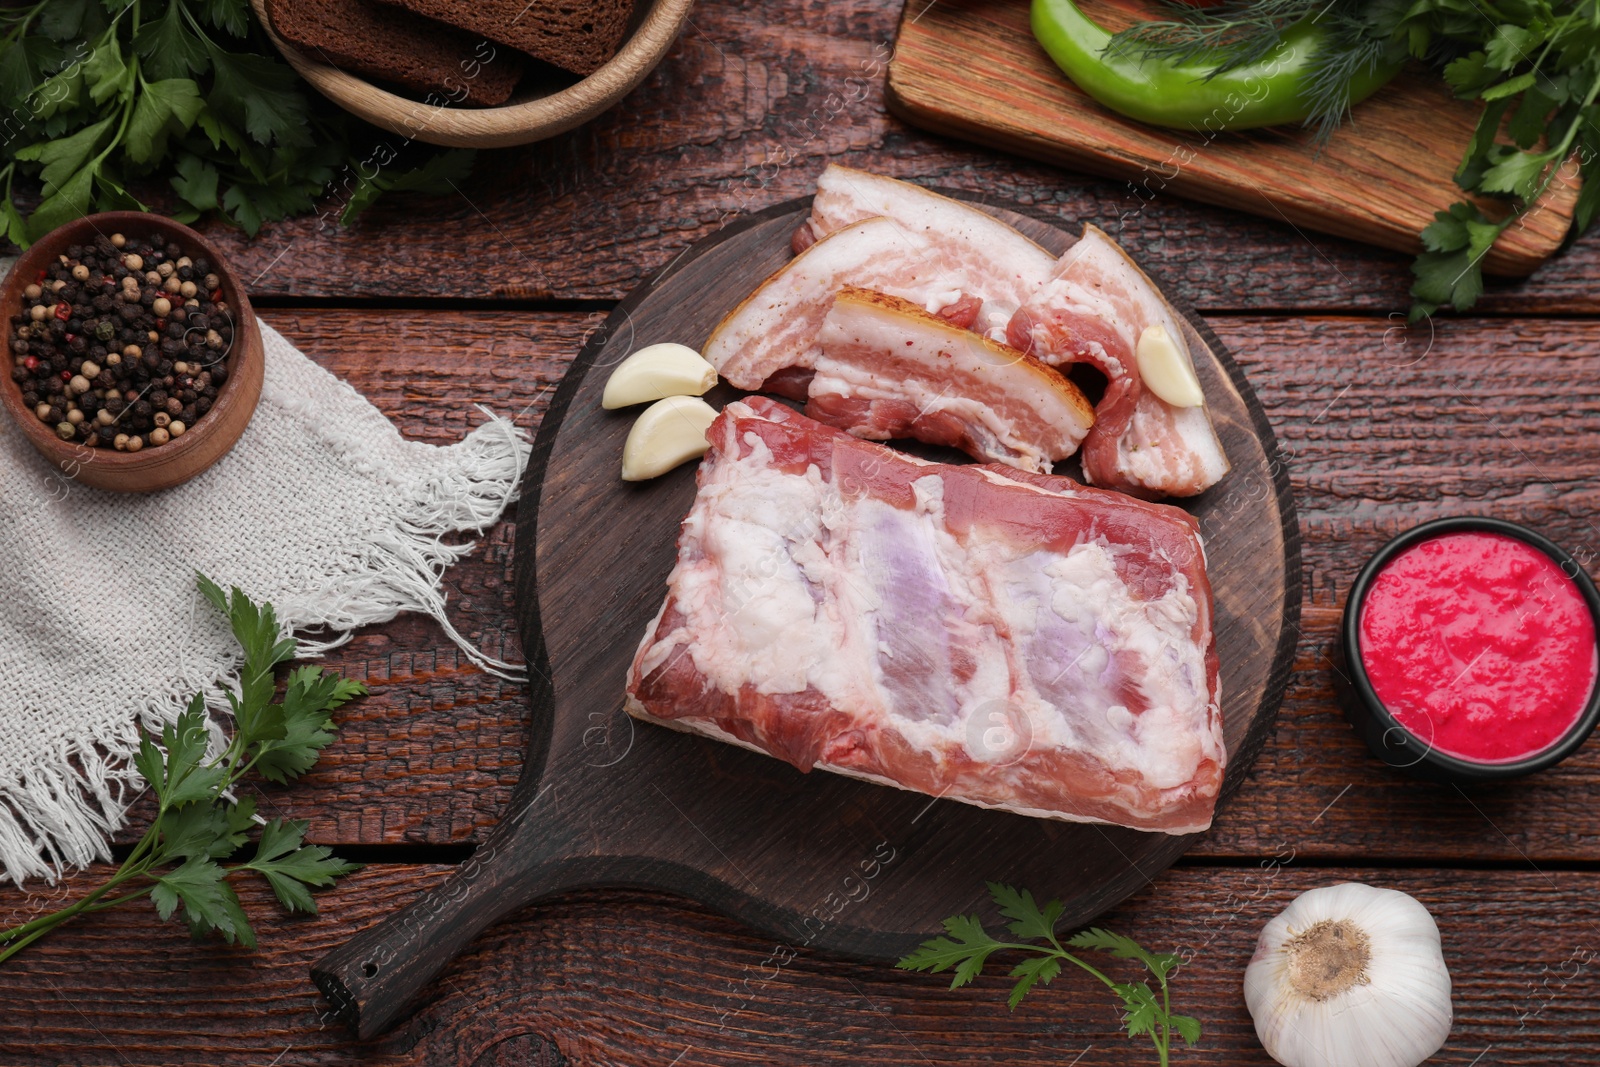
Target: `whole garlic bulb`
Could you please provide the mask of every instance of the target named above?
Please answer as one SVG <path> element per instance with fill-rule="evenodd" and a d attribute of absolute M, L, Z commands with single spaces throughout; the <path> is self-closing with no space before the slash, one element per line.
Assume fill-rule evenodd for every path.
<path fill-rule="evenodd" d="M 1356 883 L 1342 883 L 1305 892 L 1265 926 L 1244 977 L 1244 995 L 1262 1045 L 1283 1067 L 1417 1067 L 1444 1044 L 1452 1025 L 1451 981 L 1442 956 L 1439 930 L 1425 906 L 1405 893 Z"/>

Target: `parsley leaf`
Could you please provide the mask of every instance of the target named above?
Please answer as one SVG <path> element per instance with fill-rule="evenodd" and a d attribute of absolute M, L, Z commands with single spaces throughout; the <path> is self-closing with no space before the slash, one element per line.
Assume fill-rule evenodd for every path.
<path fill-rule="evenodd" d="M 260 144 L 305 144 L 309 136 L 306 126 L 306 100 L 297 90 L 297 76 L 288 68 L 266 57 L 224 51 L 213 46 L 208 50 L 214 76 L 211 104 L 213 108 L 242 128 Z"/>
<path fill-rule="evenodd" d="M 218 933 L 230 944 L 237 943 L 253 948 L 256 943 L 254 932 L 232 888 L 225 882 L 229 872 L 210 858 L 192 857 L 176 868 L 156 877 L 151 897 L 160 918 L 169 919 L 181 901 L 184 911 L 184 918 L 192 936 L 198 939 L 210 933 Z"/>
<path fill-rule="evenodd" d="M 208 722 L 203 697 L 197 695 L 175 722 L 164 727 L 161 735 L 162 747 L 158 750 L 147 736 L 142 738 L 135 764 L 155 791 L 162 811 L 179 808 L 214 794 L 224 775 L 222 768 L 203 763 L 209 744 Z"/>
<path fill-rule="evenodd" d="M 317 761 L 319 752 L 335 739 L 333 722 L 328 712 L 365 691 L 364 687 L 318 668 L 308 666 L 291 671 L 282 705 L 283 737 L 263 740 L 256 748 L 253 767 L 267 780 L 281 783 L 301 775 Z"/>
<path fill-rule="evenodd" d="M 1011 933 L 1018 938 L 1052 938 L 1054 929 L 1064 911 L 1064 907 L 1060 901 L 1052 900 L 1041 910 L 1036 904 L 1030 892 L 1026 890 L 1019 891 L 996 883 L 988 883 L 987 888 L 1003 916 L 1013 920 L 1009 927 Z"/>
<path fill-rule="evenodd" d="M 27 240 L 27 223 L 15 206 L 10 200 L 5 200 L 0 206 L 0 237 L 20 246 Z"/>
<path fill-rule="evenodd" d="M 1412 271 L 1415 278 L 1411 291 L 1420 306 L 1424 308 L 1423 314 L 1429 314 L 1438 307 L 1448 304 L 1459 311 L 1465 311 L 1473 305 L 1483 289 L 1481 269 L 1464 250 L 1448 254 L 1434 253 L 1423 253 L 1413 262 Z M 1418 317 L 1413 311 L 1413 322 Z"/>
<path fill-rule="evenodd" d="M 89 90 L 91 100 L 96 104 L 101 104 L 115 96 L 130 92 L 135 74 L 119 50 L 108 48 L 96 48 L 82 66 Z"/>
<path fill-rule="evenodd" d="M 193 78 L 205 75 L 210 69 L 209 54 L 203 42 L 188 31 L 182 19 L 182 5 L 170 2 L 159 19 L 145 21 L 133 38 L 133 47 L 140 59 L 142 70 L 155 79 Z"/>
<path fill-rule="evenodd" d="M 953 916 L 943 920 L 943 925 L 949 937 L 938 937 L 923 943 L 919 948 L 901 960 L 897 965 L 903 969 L 938 972 L 954 968 L 955 972 L 950 988 L 955 989 L 967 984 L 980 973 L 989 955 L 1005 946 L 989 936 L 976 916 Z"/>
<path fill-rule="evenodd" d="M 1199 1041 L 1202 1030 L 1201 1022 L 1194 1017 L 1182 1015 L 1170 1015 L 1168 1019 L 1174 1029 L 1178 1031 L 1186 1044 L 1192 1046 Z"/>
<path fill-rule="evenodd" d="M 1498 146 L 1499 150 L 1490 154 L 1495 161 L 1485 172 L 1478 185 L 1483 191 L 1513 194 L 1529 199 L 1537 192 L 1540 176 L 1550 161 L 1547 156 Z"/>
<path fill-rule="evenodd" d="M 1452 61 L 1445 66 L 1442 73 L 1447 84 L 1459 95 L 1474 96 L 1487 85 L 1492 77 L 1486 54 L 1480 50 L 1460 57 Z"/>
<path fill-rule="evenodd" d="M 166 852 L 174 857 L 225 859 L 244 845 L 255 824 L 255 800 L 248 796 L 233 804 L 191 804 L 171 814 L 162 824 L 162 843 Z"/>
<path fill-rule="evenodd" d="M 255 857 L 244 868 L 261 874 L 268 880 L 281 904 L 288 910 L 316 913 L 317 907 L 308 887 L 324 887 L 332 884 L 336 878 L 358 869 L 357 865 L 333 858 L 327 846 L 307 846 L 302 843 L 307 822 L 279 820 L 271 821 L 264 827 Z"/>
<path fill-rule="evenodd" d="M 1495 27 L 1493 34 L 1486 43 L 1485 50 L 1487 65 L 1495 70 L 1508 71 L 1514 69 L 1525 59 L 1531 58 L 1528 53 L 1539 45 L 1539 35 L 1530 29 L 1509 24 L 1500 24 Z"/>
<path fill-rule="evenodd" d="M 57 41 L 64 41 L 84 35 L 94 29 L 93 17 L 99 7 L 97 0 L 53 0 L 40 10 L 37 26 L 40 33 Z M 86 15 L 91 18 L 89 26 L 85 27 Z"/>
<path fill-rule="evenodd" d="M 247 0 L 200 0 L 204 19 L 212 26 L 236 37 L 244 35 L 247 31 L 250 13 Z"/>
<path fill-rule="evenodd" d="M 18 159 L 42 163 L 41 175 L 46 196 L 53 195 L 73 177 L 83 170 L 111 125 L 112 119 L 108 118 L 84 128 L 69 136 L 28 146 L 15 153 Z"/>
<path fill-rule="evenodd" d="M 47 131 L 53 136 L 61 135 L 64 131 L 58 128 L 66 118 L 75 114 L 84 104 L 84 65 L 80 62 L 75 61 L 50 75 L 40 86 L 38 91 L 29 98 L 38 118 L 45 121 Z M 24 158 L 18 153 L 18 159 Z"/>
<path fill-rule="evenodd" d="M 185 153 L 180 155 L 175 166 L 176 173 L 170 183 L 188 205 L 193 208 L 197 217 L 200 212 L 215 210 L 218 206 L 218 188 L 219 174 L 214 164 L 196 155 Z"/>
<path fill-rule="evenodd" d="M 1047 984 L 1061 972 L 1061 960 L 1054 956 L 1037 956 L 1019 962 L 1008 975 L 1019 979 L 1007 999 L 1008 1008 L 1014 1010 L 1036 983 Z"/>
<path fill-rule="evenodd" d="M 1417 257 L 1411 268 L 1415 277 L 1412 293 L 1417 302 L 1412 311 L 1412 322 L 1447 303 L 1459 311 L 1471 308 L 1483 289 L 1481 262 L 1503 230 L 1517 216 L 1510 216 L 1502 223 L 1490 222 L 1475 204 L 1457 202 L 1448 211 L 1436 213 L 1434 222 L 1423 230 L 1422 238 L 1426 251 Z"/>
<path fill-rule="evenodd" d="M 204 105 L 196 84 L 187 78 L 174 78 L 143 84 L 125 134 L 124 150 L 131 161 L 138 164 L 147 163 L 163 155 L 169 135 L 187 131 L 195 122 Z"/>
<path fill-rule="evenodd" d="M 49 191 L 42 202 L 28 218 L 28 240 L 35 240 L 61 225 L 86 213 L 93 202 L 95 182 L 99 174 L 99 162 L 91 162 Z"/>
<path fill-rule="evenodd" d="M 8 102 L 25 100 L 31 96 L 40 79 L 42 68 L 40 54 L 52 44 L 47 39 L 31 37 L 21 37 L 0 43 L 0 99 Z"/>
<path fill-rule="evenodd" d="M 1558 90 L 1558 95 L 1550 95 L 1542 87 L 1534 86 L 1524 93 L 1506 128 L 1508 134 L 1519 148 L 1526 150 L 1534 148 L 1545 133 L 1550 113 L 1558 104 L 1562 103 L 1566 93 L 1555 86 L 1550 87 Z"/>
<path fill-rule="evenodd" d="M 1123 1021 L 1130 1037 L 1153 1033 L 1160 1011 L 1155 995 L 1145 982 L 1115 984 L 1112 989 L 1123 998 L 1125 1012 Z"/>
<path fill-rule="evenodd" d="M 234 714 L 239 748 L 249 748 L 260 741 L 285 737 L 282 709 L 270 702 L 275 690 L 274 668 L 294 657 L 295 641 L 282 636 L 271 604 L 257 605 L 236 587 L 228 594 L 202 576 L 197 580 L 203 595 L 215 608 L 227 614 L 234 636 L 245 653 L 238 694 L 229 693 L 228 698 Z"/>

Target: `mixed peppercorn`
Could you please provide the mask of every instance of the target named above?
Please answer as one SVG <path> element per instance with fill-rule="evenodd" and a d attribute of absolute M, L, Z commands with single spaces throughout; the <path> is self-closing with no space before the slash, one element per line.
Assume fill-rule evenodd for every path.
<path fill-rule="evenodd" d="M 12 317 L 13 380 L 20 387 L 25 403 L 65 441 L 132 452 L 178 439 L 209 412 L 227 378 L 234 329 L 231 314 L 213 268 L 204 257 L 191 258 L 159 233 L 138 241 L 114 234 L 97 236 L 92 244 L 71 246 L 24 288 L 21 312 Z"/>

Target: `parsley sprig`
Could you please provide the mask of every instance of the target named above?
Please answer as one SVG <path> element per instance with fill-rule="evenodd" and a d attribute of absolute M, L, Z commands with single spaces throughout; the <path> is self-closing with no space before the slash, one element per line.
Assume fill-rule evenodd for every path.
<path fill-rule="evenodd" d="M 1191 1046 L 1201 1037 L 1201 1024 L 1196 1018 L 1172 1013 L 1168 982 L 1182 962 L 1173 954 L 1148 952 L 1131 939 L 1100 928 L 1089 928 L 1061 941 L 1054 930 L 1065 909 L 1058 899 L 1039 907 L 1030 892 L 991 882 L 986 885 L 1002 916 L 1010 920 L 1008 930 L 1017 941 L 1000 941 L 988 935 L 977 915 L 953 916 L 942 922 L 948 936 L 931 939 L 896 964 L 906 970 L 940 972 L 953 969 L 952 990 L 968 984 L 981 973 L 989 957 L 997 952 L 1018 951 L 1031 954 L 1008 971 L 1017 980 L 1006 1001 L 1012 1011 L 1036 985 L 1047 984 L 1060 974 L 1064 963 L 1074 965 L 1097 979 L 1120 998 L 1124 1009 L 1123 1022 L 1130 1038 L 1147 1035 L 1154 1045 L 1160 1065 L 1167 1066 L 1174 1032 Z M 1118 982 L 1070 951 L 1067 947 L 1106 952 L 1114 958 L 1139 961 L 1157 981 L 1159 993 L 1145 980 Z"/>
<path fill-rule="evenodd" d="M 205 699 L 198 694 L 175 722 L 163 727 L 159 746 L 146 735 L 133 761 L 157 798 L 157 816 L 120 867 L 105 883 L 65 908 L 0 932 L 0 963 L 77 917 L 149 896 L 162 919 L 169 919 L 181 905 L 192 935 L 220 934 L 227 942 L 255 946 L 254 932 L 229 879 L 252 873 L 266 879 L 285 910 L 316 913 L 311 889 L 328 886 L 358 866 L 335 858 L 327 846 L 304 844 L 307 821 L 257 818 L 254 797 L 233 798 L 233 790 L 249 772 L 281 784 L 308 771 L 335 735 L 329 712 L 367 691 L 361 683 L 306 665 L 288 672 L 282 701 L 275 704 L 275 667 L 294 657 L 295 641 L 282 638 L 272 605 L 255 603 L 236 587 L 229 595 L 201 575 L 197 580 L 204 597 L 226 616 L 245 655 L 238 691 L 227 693 L 234 717 L 234 733 L 223 751 L 211 757 Z M 250 833 L 261 824 L 253 850 L 246 849 Z M 225 862 L 248 850 L 248 858 Z"/>
<path fill-rule="evenodd" d="M 182 203 L 171 214 L 183 223 L 219 211 L 253 236 L 264 222 L 311 212 L 323 201 L 346 223 L 385 191 L 404 189 L 442 194 L 469 172 L 475 155 L 467 150 L 441 151 L 407 142 L 396 147 L 377 130 L 338 109 L 319 103 L 299 76 L 279 58 L 245 0 L 28 0 L 0 6 L 0 235 L 23 247 L 59 225 L 94 210 L 145 209 L 129 187 L 164 178 Z M 12 194 L 24 188 L 41 196 L 31 214 L 25 214 Z"/>

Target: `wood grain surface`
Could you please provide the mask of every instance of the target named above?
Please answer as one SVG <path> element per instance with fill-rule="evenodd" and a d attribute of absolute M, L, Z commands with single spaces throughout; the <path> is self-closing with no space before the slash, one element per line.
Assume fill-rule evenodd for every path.
<path fill-rule="evenodd" d="M 1600 238 L 1587 237 L 1519 285 L 1492 285 L 1479 314 L 1404 335 L 1389 314 L 1405 307 L 1405 257 L 1163 193 L 1144 207 L 1125 186 L 913 130 L 885 112 L 882 90 L 899 0 L 698 0 L 688 29 L 662 64 L 615 112 L 538 146 L 486 154 L 459 196 L 393 199 L 349 229 L 320 228 L 315 218 L 268 226 L 256 240 L 213 226 L 265 320 L 372 399 L 412 439 L 447 444 L 481 421 L 480 401 L 534 429 L 564 368 L 621 296 L 725 220 L 802 193 L 829 159 L 1025 203 L 1067 222 L 1097 221 L 1198 307 L 1247 371 L 1287 455 L 1303 536 L 1302 640 L 1276 732 L 1216 827 L 1174 867 L 1106 920 L 1152 945 L 1197 948 L 1177 995 L 1209 1028 L 1201 1050 L 1175 1054 L 1174 1064 L 1262 1064 L 1237 989 L 1258 926 L 1301 889 L 1351 876 L 1417 893 L 1439 917 L 1456 986 L 1457 1029 L 1437 1064 L 1589 1064 L 1600 1041 L 1595 972 L 1600 866 L 1600 747 L 1525 782 L 1465 794 L 1395 777 L 1370 758 L 1334 709 L 1323 658 L 1354 571 L 1386 537 L 1424 518 L 1470 511 L 1526 521 L 1588 560 L 1600 549 L 1600 326 Z M 264 939 L 258 953 L 192 943 L 141 907 L 66 929 L 0 969 L 0 1064 L 537 1064 L 542 1065 L 1056 1063 L 1149 1065 L 1152 1055 L 1123 1038 L 1101 992 L 1065 978 L 1007 1014 L 998 977 L 952 994 L 940 979 L 805 954 L 769 977 L 771 941 L 678 896 L 619 890 L 584 890 L 520 912 L 478 941 L 405 1027 L 376 1042 L 353 1043 L 305 978 L 310 963 L 447 875 L 482 840 L 511 801 L 530 727 L 526 692 L 468 666 L 432 623 L 405 617 L 361 631 L 328 664 L 375 681 L 374 695 L 343 710 L 344 734 L 305 781 L 262 790 L 263 810 L 310 818 L 315 840 L 343 844 L 371 866 L 323 897 L 322 918 L 280 918 L 252 892 Z M 444 579 L 457 626 L 499 655 L 519 656 L 511 583 L 515 530 L 506 521 Z M 77 884 L 0 889 L 0 922 L 64 902 Z"/>
<path fill-rule="evenodd" d="M 998 959 L 970 988 L 951 992 L 946 977 L 913 974 L 802 950 L 773 957 L 781 946 L 707 909 L 661 893 L 595 889 L 546 901 L 491 929 L 445 972 L 412 1018 L 378 1041 L 355 1043 L 303 979 L 316 955 L 446 876 L 439 867 L 393 865 L 361 871 L 322 896 L 323 916 L 276 918 L 263 892 L 246 891 L 245 908 L 261 919 L 262 948 L 255 952 L 190 944 L 180 925 L 160 923 L 147 908 L 103 915 L 33 949 L 1 972 L 0 1059 L 10 1067 L 206 1064 L 535 1065 L 730 1067 L 753 1064 L 931 1064 L 941 1067 L 1037 1063 L 1105 1067 L 1154 1064 L 1153 1052 L 1123 1035 L 1110 994 L 1083 974 L 1067 974 L 1008 1013 Z M 1600 875 L 1592 872 L 1425 871 L 1356 867 L 1303 868 L 1292 858 L 1267 856 L 1245 868 L 1175 868 L 1106 918 L 1114 928 L 1190 961 L 1173 980 L 1173 1006 L 1203 1019 L 1206 1031 L 1198 1048 L 1173 1053 L 1175 1066 L 1270 1067 L 1242 1003 L 1240 983 L 1260 928 L 1300 891 L 1334 881 L 1365 880 L 1410 892 L 1437 918 L 1454 984 L 1455 1026 L 1447 1046 L 1429 1065 L 1588 1064 L 1600 1037 L 1593 1001 L 1600 992 Z"/>
<path fill-rule="evenodd" d="M 1354 116 L 1323 144 L 1307 129 L 1236 132 L 1226 128 L 1231 109 L 1217 108 L 1215 121 L 1190 130 L 1159 129 L 1124 118 L 1080 91 L 1055 65 L 1031 34 L 1028 0 L 908 0 L 887 80 L 891 109 L 918 126 L 1076 169 L 1124 180 L 1144 200 L 1166 191 L 1415 254 L 1421 251 L 1420 230 L 1462 196 L 1453 178 L 1474 132 L 1481 105 L 1457 100 L 1435 72 L 1412 68 L 1355 109 Z M 1526 225 L 1510 228 L 1481 263 L 1488 273 L 1525 277 L 1558 249 L 1570 224 L 1579 189 L 1575 163 L 1526 217 Z M 1165 17 L 1157 4 L 1132 0 L 1083 0 L 1084 14 L 1110 29 L 1120 29 L 1140 17 Z M 1504 210 L 1489 199 L 1482 200 L 1485 211 Z"/>

